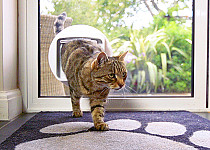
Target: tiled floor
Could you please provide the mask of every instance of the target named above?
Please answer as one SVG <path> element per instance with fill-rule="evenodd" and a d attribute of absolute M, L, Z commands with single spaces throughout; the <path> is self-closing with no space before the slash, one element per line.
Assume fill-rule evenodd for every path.
<path fill-rule="evenodd" d="M 18 129 L 27 121 L 35 115 L 35 113 L 31 113 L 33 114 L 23 114 L 18 117 L 15 119 L 9 122 L 10 121 L 0 121 L 0 143 L 1 143 L 8 137 Z M 210 119 L 210 113 L 195 113 L 197 114 L 204 118 L 208 119 L 209 121 Z"/>
<path fill-rule="evenodd" d="M 18 129 L 27 121 L 36 114 L 23 114 L 21 115 L 15 119 L 11 121 L 0 121 L 0 143 L 1 143 L 8 137 Z"/>

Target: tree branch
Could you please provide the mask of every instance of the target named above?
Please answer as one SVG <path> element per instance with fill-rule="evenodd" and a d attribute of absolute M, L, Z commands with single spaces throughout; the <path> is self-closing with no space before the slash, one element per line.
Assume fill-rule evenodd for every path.
<path fill-rule="evenodd" d="M 152 4 L 154 7 L 158 12 L 162 11 L 157 5 L 154 1 L 155 0 L 151 0 Z"/>
<path fill-rule="evenodd" d="M 152 16 L 154 16 L 154 15 L 149 6 L 147 2 L 147 0 L 144 0 L 144 3 L 147 8 Z"/>

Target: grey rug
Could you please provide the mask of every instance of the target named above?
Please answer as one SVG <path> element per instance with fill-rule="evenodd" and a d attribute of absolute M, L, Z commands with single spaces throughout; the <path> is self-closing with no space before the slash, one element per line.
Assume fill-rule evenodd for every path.
<path fill-rule="evenodd" d="M 166 150 L 173 149 L 171 150 L 199 149 L 201 150 L 210 149 L 210 121 L 192 113 L 184 111 L 170 111 L 166 112 L 159 111 L 155 112 L 106 112 L 105 121 L 109 124 L 110 130 L 103 132 L 95 131 L 92 121 L 90 113 L 84 113 L 83 118 L 71 118 L 71 112 L 41 112 L 39 113 L 27 122 L 10 137 L 0 145 L 0 149 L 33 150 L 100 150 L 151 150 Z"/>

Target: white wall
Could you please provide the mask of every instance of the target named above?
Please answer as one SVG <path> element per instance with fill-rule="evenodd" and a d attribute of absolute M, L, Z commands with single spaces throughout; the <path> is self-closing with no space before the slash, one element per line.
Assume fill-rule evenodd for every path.
<path fill-rule="evenodd" d="M 3 22 L 2 14 L 3 10 L 2 9 L 2 3 L 0 0 L 0 91 L 3 90 L 3 51 L 2 42 L 3 44 L 2 39 L 2 35 L 3 37 L 2 30 L 2 20 Z"/>
<path fill-rule="evenodd" d="M 3 0 L 3 86 L 4 91 L 8 90 L 12 90 L 17 88 L 17 0 Z"/>
<path fill-rule="evenodd" d="M 17 74 L 18 65 L 17 58 L 18 57 L 17 32 L 17 0 L 0 0 L 0 120 L 10 120 L 12 119 L 21 113 L 22 113 L 22 99 L 21 94 L 19 88 L 18 90 L 17 79 L 18 75 Z"/>

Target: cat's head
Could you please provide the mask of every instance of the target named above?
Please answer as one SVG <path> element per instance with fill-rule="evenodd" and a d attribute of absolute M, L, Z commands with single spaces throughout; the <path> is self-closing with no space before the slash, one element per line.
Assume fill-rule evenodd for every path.
<path fill-rule="evenodd" d="M 91 76 L 92 74 L 92 79 L 98 84 L 109 88 L 112 89 L 118 90 L 125 86 L 125 81 L 127 77 L 127 72 L 126 67 L 124 61 L 125 55 L 126 57 L 127 52 L 124 53 L 118 56 L 110 57 L 109 57 L 103 52 L 102 51 L 92 63 L 91 66 L 92 71 Z"/>

